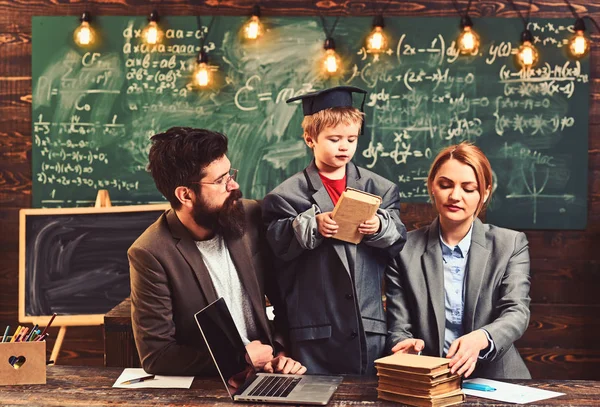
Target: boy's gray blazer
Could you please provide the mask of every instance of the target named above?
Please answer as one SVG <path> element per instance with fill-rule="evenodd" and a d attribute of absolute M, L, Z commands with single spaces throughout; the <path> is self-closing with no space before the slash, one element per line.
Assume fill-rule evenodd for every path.
<path fill-rule="evenodd" d="M 530 314 L 529 306 L 530 264 L 527 239 L 524 233 L 485 224 L 475 218 L 465 278 L 463 324 L 465 334 L 484 327 L 490 335 L 495 345 L 495 351 L 485 360 L 478 360 L 473 376 L 502 379 L 531 378 L 530 374 L 513 343 L 522 336 L 528 325 Z M 444 275 L 439 235 L 439 222 L 437 218 L 431 225 L 409 232 L 406 245 L 386 274 L 386 284 L 388 329 L 387 348 L 388 352 L 398 342 L 407 338 L 423 339 L 425 343 L 424 355 L 442 356 L 445 330 L 445 304 Z"/>

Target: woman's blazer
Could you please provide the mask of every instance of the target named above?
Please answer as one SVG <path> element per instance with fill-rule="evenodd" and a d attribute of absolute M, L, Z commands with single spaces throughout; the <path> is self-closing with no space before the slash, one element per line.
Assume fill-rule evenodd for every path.
<path fill-rule="evenodd" d="M 524 233 L 484 224 L 478 219 L 474 220 L 471 245 L 469 251 L 465 278 L 463 324 L 465 334 L 484 327 L 490 335 L 495 345 L 494 351 L 484 360 L 478 360 L 473 377 L 505 379 L 515 378 L 531 378 L 530 374 L 513 343 L 526 331 L 529 320 L 530 263 L 527 238 Z M 443 356 L 443 349 L 445 326 L 445 299 L 443 263 L 439 237 L 439 222 L 437 218 L 431 225 L 409 232 L 405 247 L 389 268 L 386 277 L 387 312 L 388 326 L 387 348 L 389 352 L 396 343 L 407 338 L 424 339 L 425 347 L 422 353 L 433 356 Z"/>

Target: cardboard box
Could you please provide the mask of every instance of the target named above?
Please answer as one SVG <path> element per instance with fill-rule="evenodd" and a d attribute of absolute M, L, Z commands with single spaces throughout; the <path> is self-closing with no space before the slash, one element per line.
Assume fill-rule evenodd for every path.
<path fill-rule="evenodd" d="M 46 384 L 46 341 L 36 342 L 32 342 L 0 343 L 0 385 L 44 384 Z"/>

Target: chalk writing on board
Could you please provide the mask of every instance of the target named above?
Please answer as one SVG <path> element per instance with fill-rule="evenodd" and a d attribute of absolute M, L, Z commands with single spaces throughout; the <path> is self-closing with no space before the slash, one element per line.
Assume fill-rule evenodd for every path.
<path fill-rule="evenodd" d="M 442 147 L 465 140 L 477 143 L 490 158 L 496 177 L 495 196 L 487 214 L 496 224 L 521 228 L 576 228 L 585 226 L 587 198 L 587 121 L 589 82 L 589 60 L 570 62 L 563 51 L 573 25 L 568 19 L 537 19 L 529 25 L 542 57 L 538 68 L 522 71 L 513 62 L 519 39 L 506 36 L 507 32 L 520 32 L 523 23 L 517 19 L 484 18 L 477 25 L 483 43 L 476 56 L 460 57 L 454 42 L 459 29 L 455 18 L 391 18 L 386 28 L 390 46 L 381 56 L 370 55 L 363 47 L 364 34 L 370 30 L 370 19 L 355 17 L 341 19 L 336 30 L 338 50 L 344 57 L 345 70 L 339 79 L 325 79 L 319 71 L 318 58 L 322 52 L 323 34 L 319 21 L 312 17 L 272 17 L 261 43 L 253 45 L 242 42 L 237 34 L 244 18 L 218 16 L 205 45 L 216 84 L 210 90 L 198 91 L 190 81 L 206 26 L 198 27 L 194 17 L 166 17 L 165 43 L 152 46 L 142 44 L 138 34 L 146 22 L 144 18 L 100 17 L 98 23 L 103 28 L 103 44 L 94 50 L 82 50 L 69 43 L 56 45 L 48 41 L 49 32 L 69 34 L 78 22 L 66 17 L 36 17 L 33 21 L 33 200 L 35 206 L 63 206 L 92 199 L 97 188 L 111 187 L 111 197 L 126 203 L 156 202 L 162 200 L 146 170 L 150 136 L 174 126 L 204 127 L 225 133 L 230 138 L 229 158 L 240 170 L 238 178 L 245 197 L 260 198 L 285 179 L 305 167 L 312 155 L 301 140 L 301 110 L 298 104 L 286 105 L 286 99 L 335 84 L 347 84 L 367 88 L 365 134 L 360 138 L 355 161 L 399 184 L 403 201 L 425 202 L 428 198 L 425 181 L 430 162 Z M 515 204 L 521 216 L 513 216 Z"/>

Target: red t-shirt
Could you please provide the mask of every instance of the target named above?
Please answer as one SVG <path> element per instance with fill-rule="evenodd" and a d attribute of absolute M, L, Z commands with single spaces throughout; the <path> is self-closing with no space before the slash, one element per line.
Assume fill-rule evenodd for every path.
<path fill-rule="evenodd" d="M 341 195 L 344 191 L 346 187 L 346 174 L 342 179 L 336 180 L 332 180 L 326 177 L 319 173 L 319 175 L 334 205 L 336 205 Z"/>

